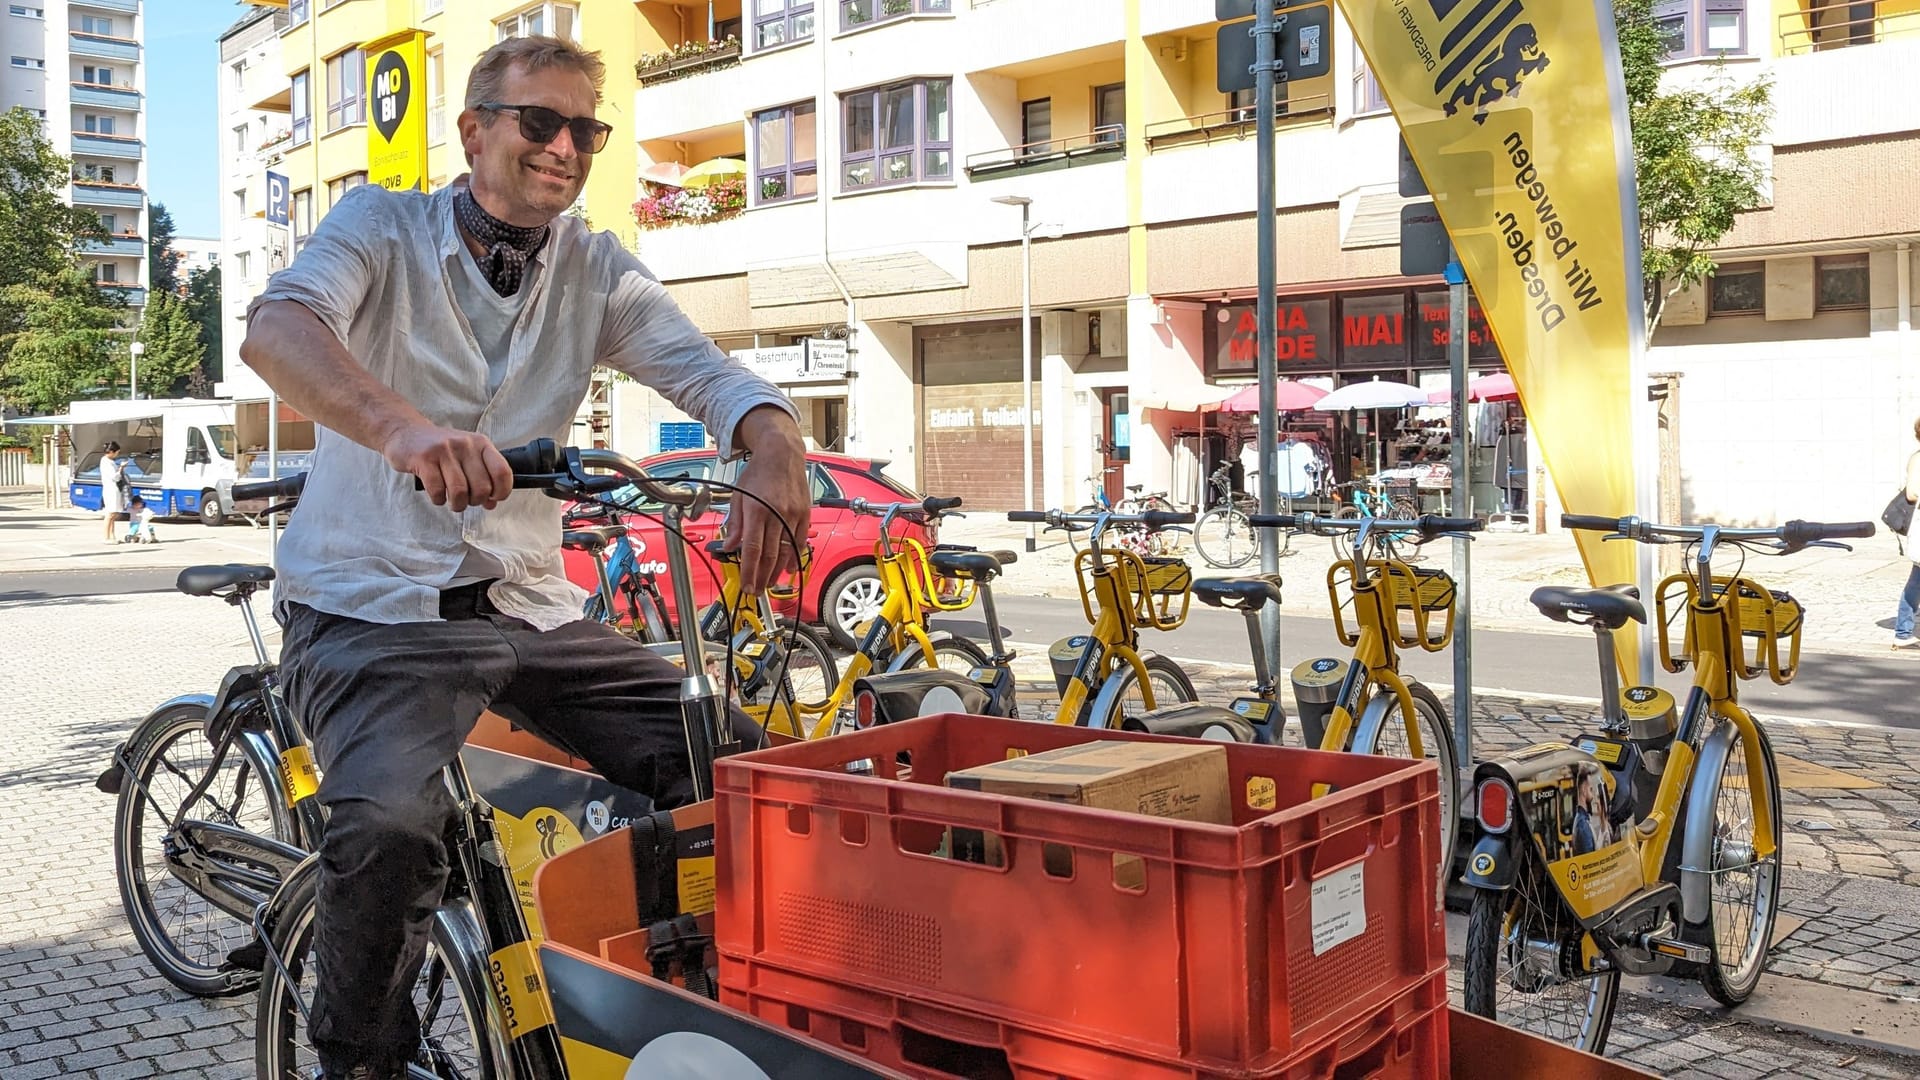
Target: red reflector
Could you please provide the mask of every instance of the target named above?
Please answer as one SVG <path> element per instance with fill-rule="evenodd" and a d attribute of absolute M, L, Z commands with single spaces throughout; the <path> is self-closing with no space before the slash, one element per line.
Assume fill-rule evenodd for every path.
<path fill-rule="evenodd" d="M 855 695 L 854 704 L 854 717 L 856 726 L 863 729 L 873 725 L 877 706 L 877 697 L 872 691 L 864 691 Z"/>
<path fill-rule="evenodd" d="M 1478 817 L 1483 828 L 1496 833 L 1505 831 L 1511 823 L 1511 789 L 1499 781 L 1490 780 L 1482 783 L 1479 788 Z"/>

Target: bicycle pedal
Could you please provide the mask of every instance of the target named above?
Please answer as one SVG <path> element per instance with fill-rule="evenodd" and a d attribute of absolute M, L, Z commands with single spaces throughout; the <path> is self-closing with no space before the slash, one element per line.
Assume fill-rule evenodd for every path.
<path fill-rule="evenodd" d="M 1642 936 L 1640 944 L 1649 952 L 1696 964 L 1705 964 L 1713 961 L 1712 951 L 1708 947 L 1663 936 L 1648 934 Z"/>

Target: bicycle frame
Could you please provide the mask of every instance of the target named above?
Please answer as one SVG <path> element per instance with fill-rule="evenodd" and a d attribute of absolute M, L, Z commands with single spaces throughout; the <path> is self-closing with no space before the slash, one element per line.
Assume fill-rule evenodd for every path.
<path fill-rule="evenodd" d="M 1082 652 L 1065 687 L 1054 723 L 1077 724 L 1091 697 L 1124 665 L 1131 670 L 1140 687 L 1147 710 L 1156 708 L 1152 684 L 1138 650 L 1138 628 L 1134 618 L 1133 597 L 1109 560 L 1100 539 L 1105 527 L 1104 519 L 1096 526 L 1088 549 L 1076 558 L 1076 572 L 1093 574 L 1091 601 L 1083 589 L 1082 606 L 1092 630 L 1087 648 Z M 1091 564 L 1085 571 L 1079 568 L 1081 560 Z"/>
<path fill-rule="evenodd" d="M 1351 574 L 1351 590 L 1357 633 L 1349 635 L 1336 620 L 1336 635 L 1354 650 L 1318 749 L 1345 752 L 1355 725 L 1376 692 L 1390 693 L 1398 702 L 1410 753 L 1415 759 L 1425 755 L 1410 689 L 1399 673 L 1399 659 L 1394 636 L 1388 630 L 1397 617 L 1390 592 L 1384 587 L 1393 573 L 1413 574 L 1403 564 L 1392 561 L 1377 565 L 1365 557 L 1373 526 L 1372 519 L 1363 519 L 1353 540 L 1351 556 L 1344 564 Z M 1328 587 L 1337 614 L 1338 606 L 1337 575 L 1344 563 L 1336 563 L 1328 571 Z"/>

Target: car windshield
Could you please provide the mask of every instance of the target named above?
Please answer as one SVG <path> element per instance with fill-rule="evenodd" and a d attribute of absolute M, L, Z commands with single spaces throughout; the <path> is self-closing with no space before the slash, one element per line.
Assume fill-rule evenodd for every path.
<path fill-rule="evenodd" d="M 208 425 L 207 430 L 212 439 L 214 451 L 222 458 L 230 461 L 234 459 L 237 448 L 234 425 Z"/>

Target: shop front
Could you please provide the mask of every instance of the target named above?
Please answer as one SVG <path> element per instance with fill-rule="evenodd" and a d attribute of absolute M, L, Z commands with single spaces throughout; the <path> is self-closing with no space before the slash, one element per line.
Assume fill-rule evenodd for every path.
<path fill-rule="evenodd" d="M 1278 376 L 1328 389 L 1377 380 L 1443 393 L 1450 388 L 1448 301 L 1444 288 L 1412 287 L 1282 296 L 1275 311 Z M 1448 407 L 1434 406 L 1330 411 L 1308 408 L 1281 412 L 1278 431 L 1284 448 L 1282 489 L 1298 506 L 1331 505 L 1343 485 L 1370 480 L 1419 497 L 1423 508 L 1436 511 L 1445 506 L 1450 483 L 1451 427 Z M 1517 401 L 1488 401 L 1471 405 L 1473 511 L 1486 515 L 1525 514 L 1529 465 L 1524 417 Z M 1206 351 L 1208 380 L 1220 384 L 1255 381 L 1258 325 L 1253 299 L 1209 304 Z M 1207 472 L 1226 464 L 1238 490 L 1253 492 L 1249 464 L 1256 459 L 1257 414 L 1213 412 L 1201 430 Z M 1468 325 L 1469 376 L 1501 374 L 1506 368 L 1477 302 L 1470 306 Z"/>
<path fill-rule="evenodd" d="M 803 338 L 792 344 L 733 350 L 732 355 L 740 359 L 758 374 L 779 386 L 797 408 L 802 433 L 814 450 L 844 452 L 847 424 L 847 345 L 845 339 Z"/>
<path fill-rule="evenodd" d="M 1023 417 L 1028 391 L 1022 387 L 1020 324 L 1017 320 L 915 326 L 916 378 L 920 396 L 919 437 L 920 485 L 928 495 L 965 497 L 969 509 L 1003 511 L 1024 508 L 1021 484 L 1024 467 L 1022 440 L 1029 429 Z M 1042 386 L 1031 386 L 1035 506 L 1046 506 L 1041 491 L 1045 445 L 1041 428 Z"/>

